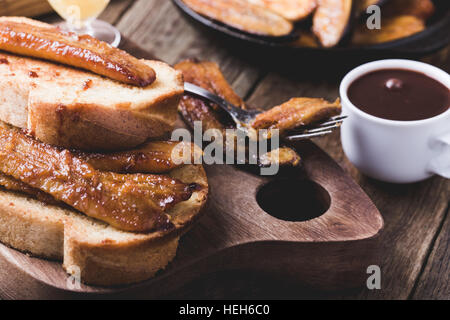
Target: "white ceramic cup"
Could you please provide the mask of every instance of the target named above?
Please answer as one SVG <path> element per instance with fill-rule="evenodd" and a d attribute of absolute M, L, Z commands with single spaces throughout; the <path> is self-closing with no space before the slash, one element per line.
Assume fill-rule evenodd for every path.
<path fill-rule="evenodd" d="M 362 172 L 368 176 L 382 181 L 394 183 L 410 183 L 423 180 L 435 174 L 450 179 L 450 109 L 434 117 L 416 121 L 400 121 L 388 120 L 373 116 L 362 111 L 350 102 L 347 93 L 352 82 L 363 75 L 381 69 L 405 69 L 420 72 L 442 83 L 450 89 L 450 75 L 444 71 L 431 65 L 416 61 L 399 59 L 391 59 L 372 62 L 360 66 L 354 69 L 345 76 L 340 85 L 340 93 L 343 109 L 343 114 L 348 116 L 341 128 L 341 139 L 344 151 L 349 160 Z"/>

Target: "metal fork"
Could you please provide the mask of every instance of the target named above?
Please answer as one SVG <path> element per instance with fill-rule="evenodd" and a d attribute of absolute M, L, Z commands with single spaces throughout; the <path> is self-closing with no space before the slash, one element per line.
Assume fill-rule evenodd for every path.
<path fill-rule="evenodd" d="M 256 115 L 263 112 L 259 110 L 245 110 L 234 105 L 228 101 L 196 85 L 185 82 L 184 87 L 185 93 L 191 94 L 209 101 L 217 105 L 227 112 L 236 124 L 238 128 L 247 128 L 249 123 L 254 119 Z M 303 128 L 290 135 L 284 138 L 291 141 L 298 141 L 326 135 L 332 133 L 334 129 L 339 128 L 347 116 L 336 116 L 310 127 Z"/>

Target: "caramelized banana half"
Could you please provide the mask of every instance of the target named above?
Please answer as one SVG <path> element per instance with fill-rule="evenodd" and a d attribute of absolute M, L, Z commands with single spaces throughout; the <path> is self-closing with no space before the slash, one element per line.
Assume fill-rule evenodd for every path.
<path fill-rule="evenodd" d="M 368 45 L 382 43 L 395 40 L 413 35 L 424 30 L 425 29 L 425 25 L 424 21 L 414 16 L 400 16 L 396 17 L 383 19 L 383 25 L 381 29 L 368 29 L 365 24 L 360 25 L 355 31 L 352 38 L 352 43 L 356 45 Z"/>
<path fill-rule="evenodd" d="M 33 188 L 41 191 L 89 216 L 103 221 L 121 230 L 136 232 L 147 232 L 157 230 L 168 230 L 174 227 L 165 211 L 176 204 L 189 199 L 198 185 L 186 184 L 178 180 L 165 175 L 137 174 L 121 174 L 96 170 L 91 165 L 67 150 L 59 149 L 37 141 L 31 137 L 16 129 L 2 123 L 0 123 L 0 172 Z"/>
<path fill-rule="evenodd" d="M 318 0 L 318 6 L 313 17 L 313 25 L 312 30 L 319 40 L 322 46 L 327 48 L 332 47 L 338 44 L 344 35 L 348 27 L 350 21 L 352 8 L 352 0 Z"/>
<path fill-rule="evenodd" d="M 8 52 L 52 61 L 87 70 L 106 77 L 128 84 L 144 87 L 153 83 L 156 78 L 155 71 L 143 62 L 123 51 L 87 35 L 80 36 L 74 33 L 63 32 L 57 28 L 47 24 L 26 18 L 10 17 L 0 17 L 0 49 Z"/>
<path fill-rule="evenodd" d="M 74 154 L 90 164 L 97 170 L 124 173 L 167 173 L 185 164 L 190 164 L 197 163 L 202 156 L 202 150 L 193 143 L 183 142 L 161 141 L 152 141 L 137 149 L 129 151 L 110 153 L 87 153 L 79 151 L 74 151 Z"/>

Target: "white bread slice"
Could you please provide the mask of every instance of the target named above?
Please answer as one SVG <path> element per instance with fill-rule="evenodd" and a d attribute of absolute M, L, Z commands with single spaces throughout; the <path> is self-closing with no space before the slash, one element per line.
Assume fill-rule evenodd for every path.
<path fill-rule="evenodd" d="M 0 241 L 12 247 L 36 256 L 63 261 L 63 266 L 68 273 L 78 275 L 81 271 L 81 281 L 86 284 L 107 286 L 134 283 L 150 278 L 159 270 L 164 269 L 175 256 L 178 245 L 179 238 L 186 229 L 182 225 L 184 221 L 192 221 L 193 216 L 198 217 L 199 213 L 206 203 L 208 190 L 206 174 L 202 166 L 196 165 L 188 165 L 172 171 L 170 175 L 181 180 L 186 183 L 196 182 L 206 188 L 195 192 L 190 199 L 178 204 L 168 212 L 172 222 L 180 227 L 181 232 L 175 232 L 164 236 L 159 232 L 148 234 L 137 234 L 118 230 L 100 221 L 88 217 L 70 209 L 48 205 L 20 194 L 7 191 L 0 191 Z"/>
<path fill-rule="evenodd" d="M 35 59 L 12 55 L 0 52 L 0 120 L 31 131 L 37 139 L 53 145 L 90 151 L 128 149 L 143 143 L 150 138 L 163 137 L 173 129 L 177 116 L 177 107 L 183 91 L 183 81 L 182 74 L 163 62 L 145 60 L 156 72 L 157 80 L 149 86 L 142 88 L 124 84 L 91 73 L 68 67 Z"/>

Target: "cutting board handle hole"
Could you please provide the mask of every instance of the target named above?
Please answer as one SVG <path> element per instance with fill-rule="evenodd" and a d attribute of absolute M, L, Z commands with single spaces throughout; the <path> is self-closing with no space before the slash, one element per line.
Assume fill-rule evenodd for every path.
<path fill-rule="evenodd" d="M 311 220 L 320 216 L 327 212 L 331 204 L 331 198 L 328 192 L 320 185 L 313 181 L 309 180 L 279 179 L 270 182 L 262 186 L 257 193 L 256 198 L 258 204 L 263 211 L 280 220 L 298 222 Z"/>

